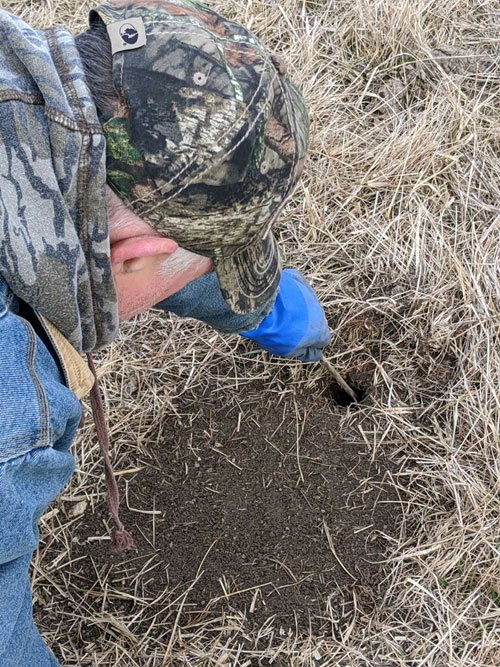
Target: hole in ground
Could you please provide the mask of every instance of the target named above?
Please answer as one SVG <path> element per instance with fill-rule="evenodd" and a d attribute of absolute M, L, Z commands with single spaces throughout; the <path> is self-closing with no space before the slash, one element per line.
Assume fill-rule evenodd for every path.
<path fill-rule="evenodd" d="M 343 407 L 358 403 L 366 396 L 367 391 L 359 386 L 353 384 L 347 378 L 346 381 L 353 390 L 356 396 L 356 400 L 353 399 L 352 396 L 343 389 L 334 381 L 330 383 L 327 390 L 327 394 L 335 405 Z"/>

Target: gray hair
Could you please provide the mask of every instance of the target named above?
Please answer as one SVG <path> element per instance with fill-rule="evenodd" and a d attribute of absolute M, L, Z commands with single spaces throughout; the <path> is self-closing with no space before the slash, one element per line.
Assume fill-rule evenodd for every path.
<path fill-rule="evenodd" d="M 119 101 L 119 97 L 113 85 L 112 72 L 113 59 L 111 45 L 105 25 L 101 19 L 96 18 L 90 28 L 75 37 L 75 43 L 80 55 L 87 84 L 96 107 L 100 120 L 106 115 L 112 113 Z"/>
<path fill-rule="evenodd" d="M 179 247 L 176 251 L 165 260 L 160 263 L 157 268 L 157 273 L 160 275 L 174 275 L 188 269 L 199 261 L 201 256 Z"/>

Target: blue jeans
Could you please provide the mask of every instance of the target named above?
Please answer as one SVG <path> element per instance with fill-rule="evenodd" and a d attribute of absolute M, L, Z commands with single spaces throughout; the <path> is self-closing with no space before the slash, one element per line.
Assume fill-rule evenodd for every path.
<path fill-rule="evenodd" d="M 80 421 L 81 409 L 77 397 L 64 385 L 64 380 L 54 359 L 28 322 L 18 316 L 18 305 L 0 275 L 0 667 L 45 667 L 59 664 L 42 640 L 32 620 L 32 604 L 28 568 L 32 553 L 37 548 L 39 536 L 37 522 L 49 504 L 67 482 L 74 468 L 74 460 L 68 450 Z"/>

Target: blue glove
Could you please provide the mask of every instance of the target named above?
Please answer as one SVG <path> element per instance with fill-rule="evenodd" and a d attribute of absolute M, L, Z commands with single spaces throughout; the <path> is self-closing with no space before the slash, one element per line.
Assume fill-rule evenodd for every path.
<path fill-rule="evenodd" d="M 312 362 L 319 361 L 322 356 L 322 350 L 330 341 L 330 333 L 323 310 L 310 286 L 303 276 L 295 269 L 286 269 L 282 273 L 279 285 L 279 290 L 272 310 L 255 329 L 239 334 L 244 337 L 251 339 L 263 349 L 275 355 L 298 359 L 304 362 Z"/>

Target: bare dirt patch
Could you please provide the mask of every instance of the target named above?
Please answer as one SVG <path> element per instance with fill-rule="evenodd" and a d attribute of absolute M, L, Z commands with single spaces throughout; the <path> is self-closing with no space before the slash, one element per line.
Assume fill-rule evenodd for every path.
<path fill-rule="evenodd" d="M 178 405 L 177 415 L 170 415 L 164 420 L 157 444 L 148 448 L 152 460 L 137 462 L 142 469 L 126 482 L 119 480 L 122 491 L 127 490 L 122 519 L 134 534 L 137 551 L 123 556 L 111 556 L 108 541 L 96 541 L 108 516 L 105 504 L 100 502 L 94 514 L 87 512 L 74 528 L 72 556 L 81 586 L 92 590 L 103 586 L 117 592 L 117 614 L 130 612 L 134 602 L 125 599 L 139 589 L 141 598 L 151 600 L 148 618 L 161 614 L 165 623 L 172 623 L 180 609 L 179 622 L 186 627 L 219 613 L 243 612 L 249 630 L 269 620 L 280 630 L 299 632 L 320 631 L 326 624 L 339 630 L 351 611 L 353 588 L 363 604 L 376 604 L 383 594 L 383 561 L 388 541 L 383 536 L 394 534 L 399 514 L 397 499 L 386 478 L 393 465 L 386 459 L 371 460 L 364 444 L 339 434 L 340 407 L 333 402 L 330 382 L 318 379 L 312 392 L 285 380 L 268 391 L 264 382 L 254 380 L 229 393 L 210 383 L 198 397 L 197 411 Z"/>

